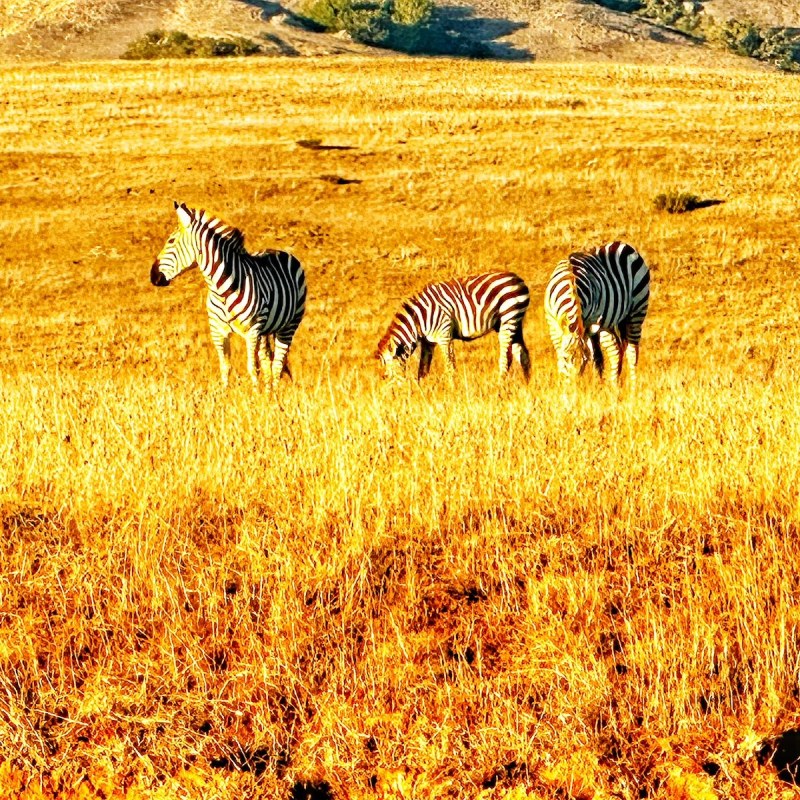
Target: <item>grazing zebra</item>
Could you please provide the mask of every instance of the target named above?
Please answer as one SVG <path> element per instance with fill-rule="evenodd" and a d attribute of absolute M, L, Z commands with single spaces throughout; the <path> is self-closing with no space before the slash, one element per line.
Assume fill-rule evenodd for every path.
<path fill-rule="evenodd" d="M 198 266 L 208 287 L 207 308 L 212 341 L 218 354 L 222 381 L 227 386 L 230 369 L 230 336 L 233 331 L 244 337 L 247 347 L 247 369 L 253 381 L 257 386 L 259 365 L 264 369 L 271 362 L 271 379 L 276 382 L 288 369 L 285 360 L 294 335 L 303 317 L 306 299 L 305 274 L 299 261 L 289 253 L 272 250 L 250 255 L 244 248 L 244 237 L 240 230 L 233 228 L 201 211 L 196 211 L 176 202 L 175 207 L 180 225 L 168 240 L 151 267 L 151 283 L 156 286 L 167 286 L 179 273 Z M 271 338 L 274 334 L 274 358 Z"/>
<path fill-rule="evenodd" d="M 417 346 L 421 342 L 418 380 L 429 373 L 434 345 L 440 345 L 445 350 L 448 373 L 452 373 L 455 363 L 452 340 L 474 340 L 493 330 L 498 332 L 500 343 L 499 367 L 501 376 L 509 371 L 512 357 L 520 364 L 527 381 L 530 371 L 530 358 L 523 337 L 522 325 L 530 298 L 528 287 L 518 275 L 508 272 L 497 272 L 427 285 L 416 295 L 405 302 L 379 343 L 376 355 L 384 365 L 388 375 L 395 375 L 402 369 Z"/>
<path fill-rule="evenodd" d="M 591 359 L 608 380 L 615 384 L 621 374 L 623 355 L 628 367 L 630 379 L 634 382 L 643 322 L 648 309 L 650 276 L 649 269 L 640 254 L 630 245 L 616 241 L 586 253 L 574 253 L 556 267 L 546 288 L 544 306 L 551 338 L 557 354 L 559 372 L 567 376 L 579 375 Z"/>

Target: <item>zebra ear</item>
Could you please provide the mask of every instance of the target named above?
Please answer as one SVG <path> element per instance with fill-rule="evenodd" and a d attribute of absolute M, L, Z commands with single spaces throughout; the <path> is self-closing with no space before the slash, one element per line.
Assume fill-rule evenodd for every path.
<path fill-rule="evenodd" d="M 180 222 L 183 227 L 188 229 L 190 227 L 192 219 L 190 211 L 184 203 L 179 204 L 174 200 L 177 215 Z"/>

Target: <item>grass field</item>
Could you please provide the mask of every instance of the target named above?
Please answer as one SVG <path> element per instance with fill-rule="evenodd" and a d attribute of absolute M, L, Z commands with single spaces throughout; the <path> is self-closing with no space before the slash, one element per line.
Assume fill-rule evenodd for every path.
<path fill-rule="evenodd" d="M 779 798 L 796 792 L 754 756 L 761 742 L 800 721 L 800 563 L 797 214 L 800 126 L 796 79 L 774 75 L 602 66 L 545 66 L 386 59 L 0 67 L 0 333 L 0 455 L 0 797 L 310 798 L 674 798 Z M 284 247 L 302 259 L 309 280 L 309 307 L 290 354 L 293 376 L 274 396 L 250 388 L 241 339 L 234 342 L 233 385 L 223 393 L 208 333 L 202 279 L 195 271 L 164 290 L 149 285 L 149 266 L 176 222 L 172 199 L 205 208 L 245 231 L 249 248 Z M 617 396 L 592 377 L 566 392 L 558 382 L 541 309 L 542 290 L 557 259 L 615 237 L 636 245 L 651 265 L 653 285 L 636 396 Z M 496 337 L 457 347 L 458 377 L 449 385 L 438 353 L 430 379 L 391 390 L 380 381 L 373 351 L 400 300 L 433 279 L 497 267 L 518 271 L 534 293 L 525 331 L 533 362 L 532 382 L 496 380 Z M 674 187 L 722 203 L 680 216 L 654 210 L 653 196 Z"/>

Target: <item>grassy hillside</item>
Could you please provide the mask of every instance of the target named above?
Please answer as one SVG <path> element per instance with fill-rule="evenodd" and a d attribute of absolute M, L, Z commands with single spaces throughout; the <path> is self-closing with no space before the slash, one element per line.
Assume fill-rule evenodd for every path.
<path fill-rule="evenodd" d="M 764 738 L 798 724 L 798 361 L 795 187 L 800 173 L 800 122 L 794 81 L 779 76 L 629 67 L 557 67 L 418 61 L 383 61 L 95 64 L 0 69 L 0 263 L 2 267 L 0 433 L 0 797 L 117 797 L 780 798 L 788 788 L 753 756 Z M 241 342 L 234 342 L 234 384 L 219 390 L 199 274 L 189 274 L 166 290 L 149 285 L 149 266 L 174 224 L 173 198 L 210 210 L 245 230 L 249 248 L 288 247 L 306 266 L 311 300 L 290 357 L 294 378 L 273 397 L 248 386 Z M 590 379 L 574 392 L 559 385 L 539 303 L 548 275 L 559 257 L 616 237 L 640 247 L 653 272 L 637 397 L 617 397 Z M 381 382 L 371 353 L 401 299 L 433 278 L 508 267 L 525 276 L 536 299 L 524 327 L 534 366 L 530 385 L 495 380 L 495 338 L 457 347 L 458 375 L 449 386 L 438 353 L 430 380 L 391 391 Z M 671 187 L 724 203 L 680 216 L 655 211 L 651 199 Z"/>

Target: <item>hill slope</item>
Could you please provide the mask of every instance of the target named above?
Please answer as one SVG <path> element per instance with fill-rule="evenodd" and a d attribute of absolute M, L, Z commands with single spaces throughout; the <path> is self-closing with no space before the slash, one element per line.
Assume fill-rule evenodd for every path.
<path fill-rule="evenodd" d="M 315 55 L 380 52 L 340 37 L 308 31 L 291 21 L 302 0 L 287 0 L 283 4 L 269 0 L 75 0 L 71 3 L 33 3 L 29 0 L 10 0 L 0 12 L 0 56 L 30 59 L 67 59 L 88 60 L 120 57 L 130 42 L 156 27 L 207 35 L 236 34 L 251 37 L 263 45 L 267 53 L 278 55 Z M 460 33 L 483 44 L 497 58 L 557 61 L 616 61 L 704 66 L 757 66 L 696 42 L 679 32 L 649 22 L 633 15 L 615 11 L 586 0 L 474 0 L 468 5 L 446 0 L 437 0 L 444 17 Z M 766 3 L 759 0 L 704 0 L 703 9 L 717 19 L 749 18 L 763 25 L 800 27 L 800 1 Z"/>
<path fill-rule="evenodd" d="M 800 2 L 796 0 L 774 0 L 768 3 L 761 0 L 706 0 L 703 4 L 706 11 L 719 19 L 735 18 L 740 19 L 749 19 L 762 25 L 787 27 L 792 28 L 800 27 Z"/>

